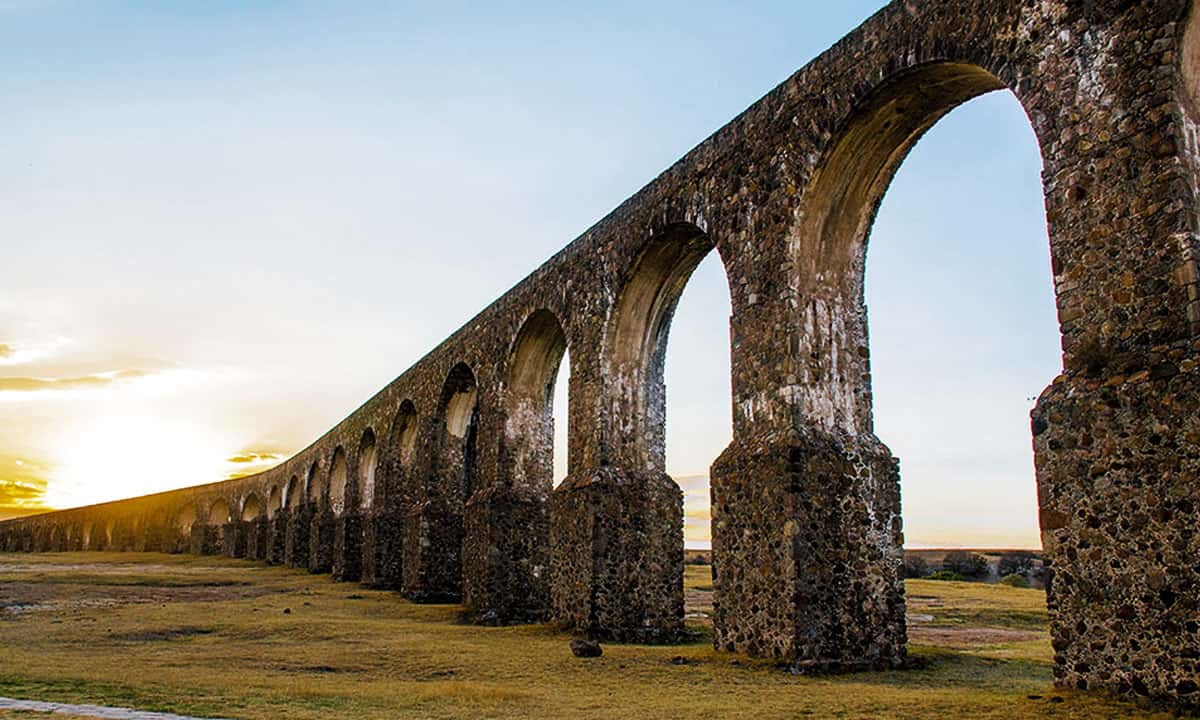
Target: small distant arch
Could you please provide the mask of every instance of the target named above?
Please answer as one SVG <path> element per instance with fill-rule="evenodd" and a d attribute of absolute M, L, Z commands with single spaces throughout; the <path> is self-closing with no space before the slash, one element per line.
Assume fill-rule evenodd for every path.
<path fill-rule="evenodd" d="M 415 446 L 417 434 L 417 413 L 414 403 L 407 399 L 400 403 L 393 420 L 390 436 L 389 449 L 395 461 L 402 465 L 406 465 L 410 462 Z"/>
<path fill-rule="evenodd" d="M 528 316 L 514 339 L 509 358 L 505 391 L 505 442 L 510 460 L 510 478 L 514 485 L 549 490 L 553 479 L 554 423 L 553 409 L 556 378 L 567 349 L 567 338 L 557 317 L 547 309 L 538 309 Z"/>
<path fill-rule="evenodd" d="M 462 439 L 467 438 L 476 410 L 477 387 L 474 373 L 465 363 L 459 363 L 449 373 L 443 392 L 442 414 L 445 429 L 451 436 Z"/>
<path fill-rule="evenodd" d="M 271 485 L 268 495 L 268 500 L 266 506 L 266 514 L 268 519 L 274 519 L 276 513 L 283 508 L 282 492 L 279 484 Z"/>
<path fill-rule="evenodd" d="M 224 525 L 230 522 L 231 517 L 228 503 L 224 499 L 220 498 L 213 502 L 210 508 L 208 519 L 210 525 Z"/>
<path fill-rule="evenodd" d="M 88 522 L 83 525 L 81 538 L 82 548 L 86 550 L 90 550 L 94 549 L 91 542 L 93 527 L 93 522 Z"/>
<path fill-rule="evenodd" d="M 303 497 L 303 489 L 300 485 L 300 477 L 294 474 L 289 480 L 286 487 L 284 502 L 288 508 L 296 508 L 301 504 Z"/>
<path fill-rule="evenodd" d="M 189 532 L 195 522 L 197 516 L 194 504 L 188 503 L 181 508 L 176 516 L 176 527 L 185 534 Z"/>
<path fill-rule="evenodd" d="M 330 468 L 329 506 L 335 516 L 341 516 L 346 509 L 347 475 L 346 453 L 342 447 L 338 446 L 335 450 Z"/>
<path fill-rule="evenodd" d="M 359 488 L 359 504 L 361 509 L 365 511 L 370 510 L 374 503 L 377 467 L 378 461 L 376 437 L 372 428 L 366 428 L 360 441 L 358 456 Z"/>
<path fill-rule="evenodd" d="M 262 504 L 257 494 L 251 493 L 243 499 L 241 515 L 242 522 L 252 522 L 258 520 L 263 511 Z"/>
<path fill-rule="evenodd" d="M 443 430 L 439 455 L 439 473 L 446 476 L 439 479 L 450 484 L 451 494 L 460 495 L 464 501 L 473 494 L 476 477 L 476 437 L 478 426 L 478 388 L 474 372 L 464 363 L 459 363 L 452 368 L 445 381 L 440 405 Z"/>
<path fill-rule="evenodd" d="M 319 461 L 314 461 L 309 468 L 306 477 L 306 490 L 309 502 L 315 507 L 321 505 L 322 491 L 319 474 Z"/>

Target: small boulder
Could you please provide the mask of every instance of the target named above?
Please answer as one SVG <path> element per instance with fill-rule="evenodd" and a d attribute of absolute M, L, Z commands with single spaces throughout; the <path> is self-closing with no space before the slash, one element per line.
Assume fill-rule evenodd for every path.
<path fill-rule="evenodd" d="M 571 641 L 571 648 L 572 652 L 576 657 L 587 658 L 600 657 L 603 651 L 599 643 L 595 641 L 586 639 L 575 639 Z"/>

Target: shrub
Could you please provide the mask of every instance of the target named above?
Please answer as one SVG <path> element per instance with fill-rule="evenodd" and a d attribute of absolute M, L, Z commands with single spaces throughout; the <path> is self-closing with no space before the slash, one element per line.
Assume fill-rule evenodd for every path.
<path fill-rule="evenodd" d="M 698 553 L 690 556 L 685 560 L 686 564 L 697 565 L 706 565 L 710 564 L 709 558 L 707 555 Z"/>
<path fill-rule="evenodd" d="M 1033 553 L 1015 552 L 1002 555 L 998 564 L 998 572 L 1001 577 L 1018 574 L 1028 577 L 1032 575 L 1035 569 L 1035 563 Z"/>
<path fill-rule="evenodd" d="M 932 569 L 924 558 L 919 556 L 907 556 L 904 561 L 904 578 L 923 578 L 927 576 L 931 573 Z"/>
<path fill-rule="evenodd" d="M 930 575 L 925 579 L 943 581 L 965 581 L 967 578 L 956 572 L 945 570 L 940 570 Z"/>
<path fill-rule="evenodd" d="M 1017 573 L 1010 573 L 1003 577 L 1000 582 L 1005 585 L 1016 588 L 1029 588 L 1030 584 L 1024 575 Z"/>
<path fill-rule="evenodd" d="M 988 561 L 983 556 L 963 550 L 947 552 L 943 560 L 942 569 L 962 576 L 966 578 L 977 579 L 986 577 L 990 571 Z"/>

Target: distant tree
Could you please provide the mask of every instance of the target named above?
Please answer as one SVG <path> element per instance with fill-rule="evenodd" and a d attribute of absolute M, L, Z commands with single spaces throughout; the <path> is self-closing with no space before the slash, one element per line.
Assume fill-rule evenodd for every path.
<path fill-rule="evenodd" d="M 916 578 L 924 578 L 931 574 L 932 570 L 928 563 L 923 557 L 916 555 L 909 555 L 905 557 L 904 566 L 904 577 L 909 579 Z"/>
<path fill-rule="evenodd" d="M 956 573 L 966 578 L 973 579 L 981 579 L 988 576 L 990 569 L 987 559 L 981 555 L 963 550 L 947 552 L 943 560 L 942 569 L 949 572 Z"/>
<path fill-rule="evenodd" d="M 1024 574 L 1017 573 L 1013 573 L 1004 576 L 1000 581 L 1002 584 L 1017 588 L 1030 588 L 1030 583 Z"/>
<path fill-rule="evenodd" d="M 1033 574 L 1035 569 L 1035 563 L 1033 554 L 1026 552 L 1012 552 L 1003 554 L 1000 559 L 998 565 L 998 574 L 1002 577 L 1006 577 L 1010 575 L 1017 574 L 1030 578 Z"/>
<path fill-rule="evenodd" d="M 702 553 L 697 553 L 689 556 L 686 561 L 687 564 L 698 565 L 708 565 L 710 561 L 708 556 Z"/>

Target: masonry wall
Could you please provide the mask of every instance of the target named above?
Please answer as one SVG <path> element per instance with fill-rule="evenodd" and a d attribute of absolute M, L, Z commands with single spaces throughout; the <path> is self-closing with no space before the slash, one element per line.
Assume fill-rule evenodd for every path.
<path fill-rule="evenodd" d="M 1022 101 L 1039 141 L 1065 369 L 1038 400 L 1033 429 L 1058 683 L 1156 695 L 1191 703 L 1196 694 L 1200 583 L 1197 573 L 1197 353 L 1200 349 L 1200 296 L 1197 268 L 1197 52 L 1191 2 L 930 0 L 893 3 L 740 115 L 513 288 L 316 442 L 272 470 L 248 478 L 1 523 L 0 542 L 5 550 L 136 549 L 241 554 L 390 587 L 418 600 L 462 600 L 476 621 L 496 623 L 553 618 L 593 636 L 651 642 L 674 639 L 682 627 L 682 516 L 679 489 L 664 473 L 664 359 L 673 309 L 692 269 L 708 252 L 719 252 L 729 280 L 734 440 L 712 466 L 716 646 L 722 649 L 785 659 L 800 668 L 841 669 L 903 666 L 905 641 L 898 464 L 873 429 L 867 315 L 862 296 L 867 239 L 879 203 L 907 150 L 943 115 L 976 95 L 1006 88 Z M 569 478 L 553 490 L 545 470 L 546 381 L 570 348 Z M 375 483 L 366 502 L 359 485 L 365 436 L 377 439 Z M 268 499 L 264 520 L 243 520 L 249 496 Z M 335 454 L 345 459 L 346 477 L 331 477 Z"/>

